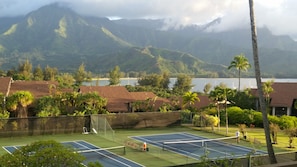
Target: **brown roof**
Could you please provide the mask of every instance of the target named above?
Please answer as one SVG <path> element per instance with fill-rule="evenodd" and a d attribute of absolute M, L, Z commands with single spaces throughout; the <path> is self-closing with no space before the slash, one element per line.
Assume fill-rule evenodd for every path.
<path fill-rule="evenodd" d="M 8 96 L 9 95 L 10 85 L 12 81 L 12 78 L 10 77 L 0 77 L 0 94 L 1 92 L 4 96 Z"/>
<path fill-rule="evenodd" d="M 21 81 L 17 80 L 19 81 L 13 81 L 11 84 L 11 86 L 9 94 L 10 95 L 18 91 L 27 91 L 31 92 L 34 97 L 35 98 L 39 98 L 45 96 L 47 96 L 51 94 L 51 91 L 56 91 L 56 88 L 58 84 L 57 82 L 49 81 Z M 53 86 L 53 88 L 49 88 L 52 86 Z"/>
<path fill-rule="evenodd" d="M 294 99 L 297 99 L 297 83 L 289 83 L 275 82 L 272 84 L 273 92 L 269 94 L 271 100 L 270 105 L 272 107 L 291 107 L 293 103 Z M 258 92 L 256 90 L 258 89 L 252 89 L 251 92 L 253 95 L 258 96 Z"/>
<path fill-rule="evenodd" d="M 212 102 L 209 98 L 208 96 L 204 95 L 198 95 L 199 101 L 196 101 L 193 105 L 193 107 L 197 107 L 195 108 L 199 109 L 209 106 Z M 179 97 L 178 100 L 179 101 L 178 106 L 180 106 L 182 109 L 183 102 L 183 98 L 181 97 Z"/>
<path fill-rule="evenodd" d="M 198 109 L 203 108 L 209 106 L 212 102 L 209 98 L 209 97 L 204 95 L 200 95 L 197 97 L 201 100 L 199 102 L 195 102 L 195 105 Z"/>
<path fill-rule="evenodd" d="M 101 96 L 107 99 L 107 110 L 111 112 L 127 112 L 128 110 L 128 104 L 133 101 L 133 99 L 131 95 L 124 86 L 81 86 L 79 92 L 84 93 L 96 92 Z"/>
<path fill-rule="evenodd" d="M 131 96 L 133 97 L 134 101 L 144 101 L 148 99 L 152 99 L 153 100 L 149 103 L 155 108 L 153 108 L 156 112 L 164 103 L 168 103 L 169 105 L 170 101 L 167 99 L 159 97 L 152 92 L 130 92 Z"/>
<path fill-rule="evenodd" d="M 270 106 L 275 107 L 291 107 L 294 99 L 297 99 L 297 83 L 273 83 L 271 87 L 275 90 L 270 94 L 271 100 Z"/>
<path fill-rule="evenodd" d="M 144 100 L 149 99 L 147 98 L 153 99 L 157 97 L 153 92 L 130 92 L 131 95 L 134 100 Z"/>

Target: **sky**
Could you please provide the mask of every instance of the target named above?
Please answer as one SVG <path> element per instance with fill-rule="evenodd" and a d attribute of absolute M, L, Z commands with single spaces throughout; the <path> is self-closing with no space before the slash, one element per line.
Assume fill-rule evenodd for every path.
<path fill-rule="evenodd" d="M 223 20 L 217 25 L 208 30 L 211 31 L 221 31 L 245 27 L 249 27 L 249 0 L 0 0 L 0 17 L 25 15 L 32 11 L 49 4 L 57 2 L 62 5 L 72 8 L 75 11 L 80 14 L 92 16 L 115 18 L 136 19 L 142 18 L 151 19 L 157 19 L 162 18 L 167 20 L 168 26 L 177 27 L 192 24 L 204 24 L 219 17 Z M 290 35 L 292 38 L 297 39 L 297 0 L 254 0 L 254 4 L 256 17 L 256 24 L 259 28 L 264 26 L 270 29 L 273 34 L 278 35 Z"/>

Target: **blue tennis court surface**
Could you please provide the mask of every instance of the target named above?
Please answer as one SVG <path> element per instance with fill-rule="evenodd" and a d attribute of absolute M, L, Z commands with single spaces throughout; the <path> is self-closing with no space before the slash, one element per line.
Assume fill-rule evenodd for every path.
<path fill-rule="evenodd" d="M 142 167 L 142 165 L 118 155 L 117 155 L 113 153 L 107 149 L 100 149 L 100 148 L 85 141 L 73 141 L 69 142 L 65 142 L 61 143 L 66 146 L 70 146 L 72 147 L 86 157 L 86 159 L 84 163 L 87 164 L 90 162 L 98 162 L 98 161 L 105 167 L 126 167 L 124 166 L 131 167 Z M 22 146 L 7 146 L 3 147 L 6 151 L 11 153 L 15 151 L 17 149 L 21 147 Z M 117 147 L 120 149 L 125 149 L 122 147 Z"/>
<path fill-rule="evenodd" d="M 188 133 L 171 133 L 169 134 L 162 134 L 146 136 L 133 136 L 132 138 L 155 146 L 163 148 L 164 151 L 170 151 L 190 157 L 195 159 L 199 159 L 206 154 L 208 158 L 214 159 L 221 158 L 227 158 L 246 157 L 247 155 L 252 153 L 257 155 L 264 154 L 268 154 L 264 151 L 258 150 L 241 146 L 236 144 L 236 139 L 232 138 L 227 142 L 218 140 L 212 141 L 206 141 L 209 139 L 202 137 L 198 136 Z M 186 142 L 191 141 L 193 142 Z M 201 142 L 204 141 L 206 142 Z"/>

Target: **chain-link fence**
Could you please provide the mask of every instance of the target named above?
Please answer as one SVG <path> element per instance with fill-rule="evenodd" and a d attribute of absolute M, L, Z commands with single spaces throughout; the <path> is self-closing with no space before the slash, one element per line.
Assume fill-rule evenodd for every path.
<path fill-rule="evenodd" d="M 50 134 L 69 133 L 73 133 L 82 132 L 82 128 L 85 127 L 90 127 L 90 117 L 88 116 L 64 116 L 60 117 L 40 117 L 20 118 L 0 119 L 0 136 L 3 137 L 19 136 L 30 135 L 39 135 Z"/>
<path fill-rule="evenodd" d="M 143 113 L 125 113 L 115 114 L 101 115 L 97 115 L 100 117 L 105 117 L 108 121 L 112 128 L 137 128 L 156 127 L 165 127 L 179 125 L 181 124 L 181 116 L 180 112 L 170 112 L 166 113 L 154 112 L 145 112 Z"/>
<path fill-rule="evenodd" d="M 59 117 L 40 117 L 20 118 L 0 119 L 0 137 L 22 136 L 35 135 L 54 134 L 77 133 L 83 133 L 83 127 L 86 127 L 89 131 L 91 127 L 91 120 L 90 116 L 61 116 Z M 92 117 L 100 117 L 107 118 L 101 120 L 107 120 L 112 128 L 134 128 L 157 127 L 164 127 L 181 124 L 181 116 L 179 112 L 162 113 L 158 112 L 147 112 L 143 113 L 126 113 L 112 114 L 92 115 Z"/>

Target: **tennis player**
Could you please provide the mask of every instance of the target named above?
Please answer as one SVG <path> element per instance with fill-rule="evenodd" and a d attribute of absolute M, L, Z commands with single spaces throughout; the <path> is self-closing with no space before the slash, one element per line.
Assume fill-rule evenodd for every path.
<path fill-rule="evenodd" d="M 143 144 L 143 151 L 146 151 L 147 147 L 147 145 L 145 141 Z"/>
<path fill-rule="evenodd" d="M 236 134 L 236 142 L 239 143 L 240 139 L 240 133 L 237 129 Z"/>

